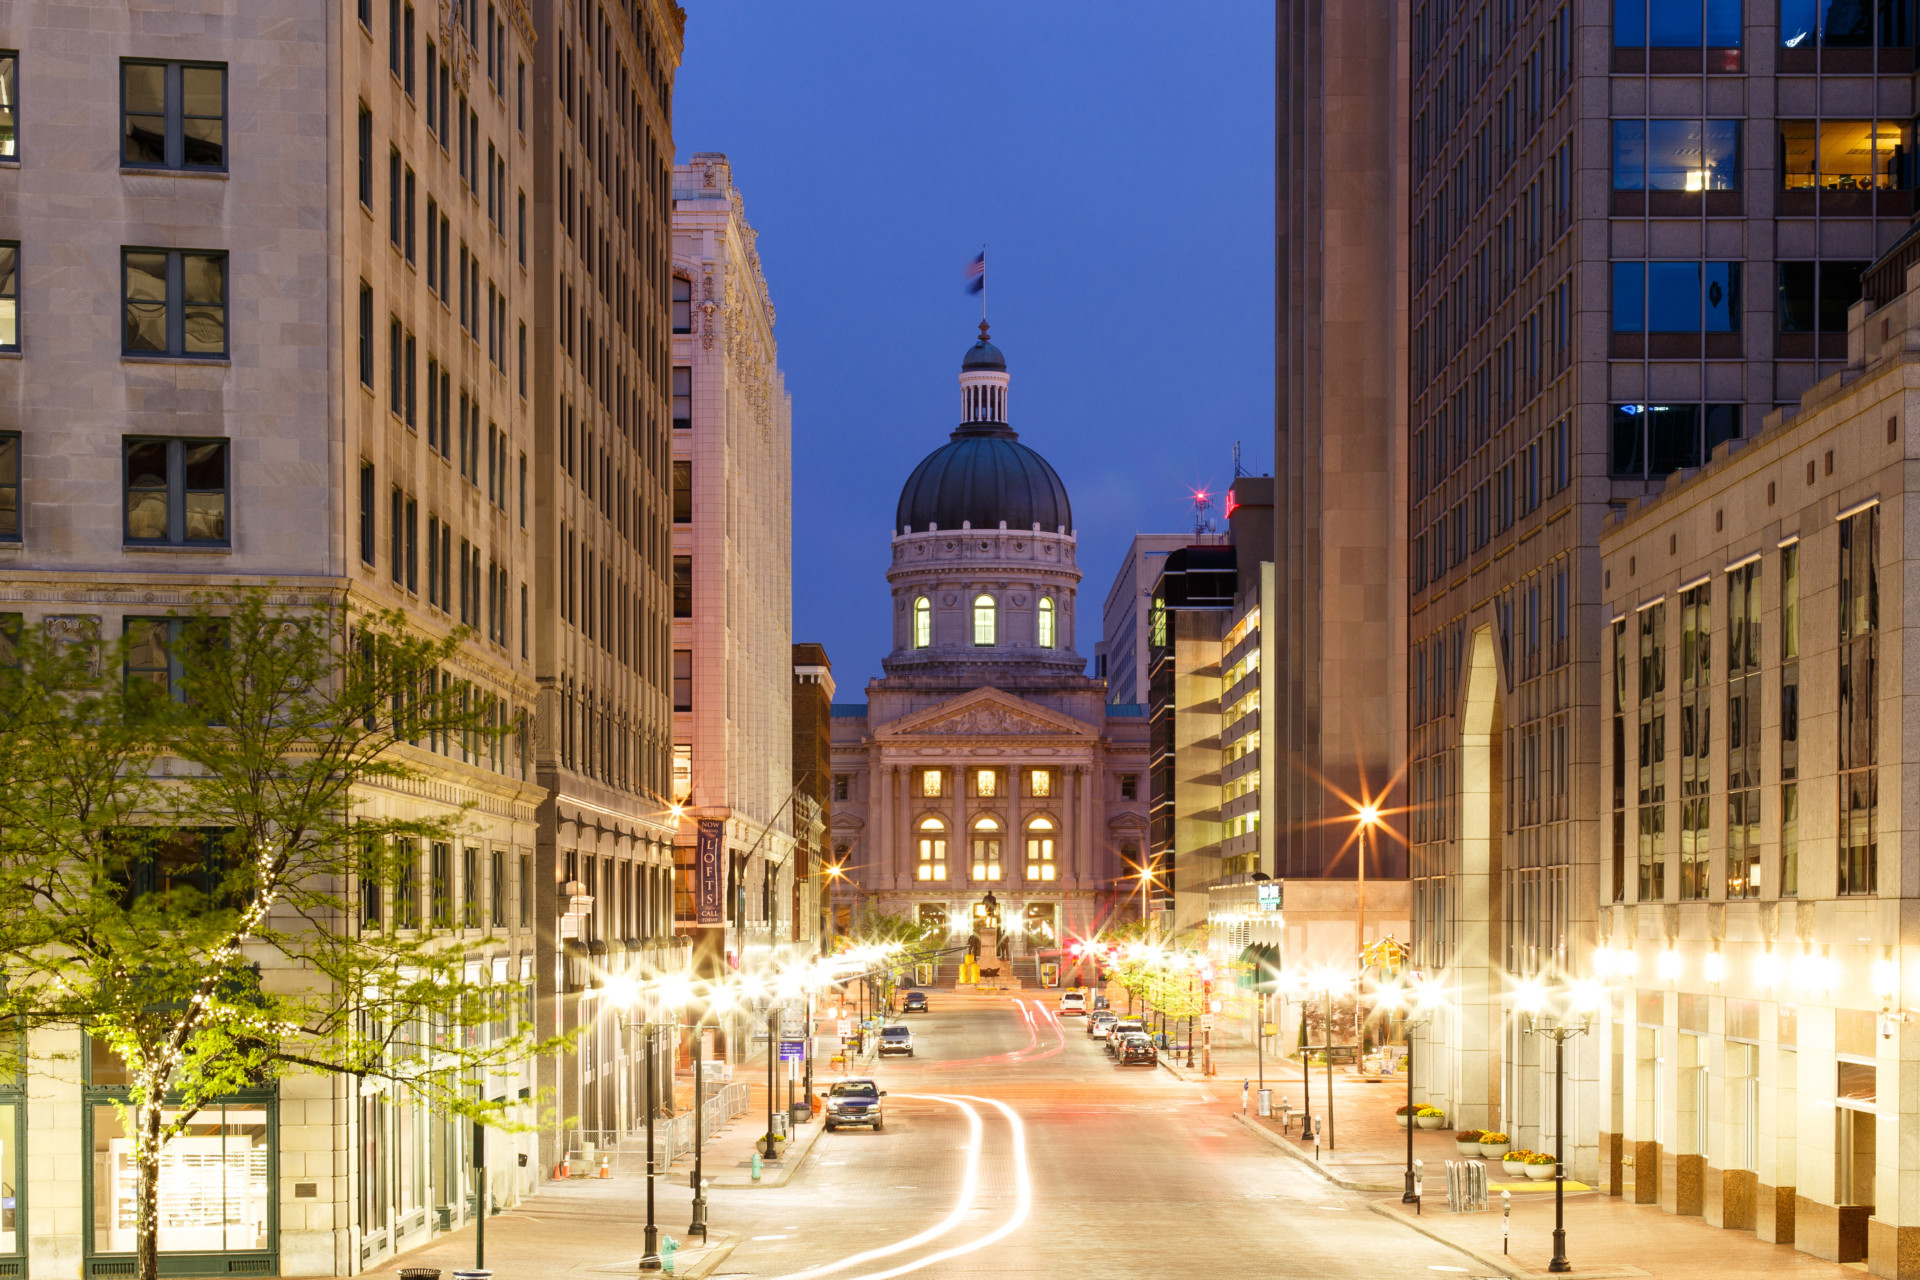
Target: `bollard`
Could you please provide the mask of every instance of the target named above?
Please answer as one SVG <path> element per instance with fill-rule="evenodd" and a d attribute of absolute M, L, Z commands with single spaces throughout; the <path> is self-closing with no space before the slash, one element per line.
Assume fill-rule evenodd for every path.
<path fill-rule="evenodd" d="M 1511 1206 L 1511 1191 L 1502 1190 L 1502 1249 L 1503 1255 L 1507 1255 L 1509 1251 L 1509 1233 Z"/>
<path fill-rule="evenodd" d="M 1416 1207 L 1416 1216 L 1422 1216 L 1422 1205 L 1424 1164 L 1424 1160 L 1415 1160 L 1414 1165 L 1414 1178 L 1413 1182 L 1414 1200 Z"/>
<path fill-rule="evenodd" d="M 1243 1078 L 1242 1115 L 1243 1117 L 1247 1114 L 1249 1101 L 1249 1097 L 1250 1081 Z"/>
<path fill-rule="evenodd" d="M 1321 1117 L 1313 1116 L 1313 1137 L 1316 1163 L 1320 1160 L 1321 1141 L 1320 1137 L 1321 1127 Z"/>

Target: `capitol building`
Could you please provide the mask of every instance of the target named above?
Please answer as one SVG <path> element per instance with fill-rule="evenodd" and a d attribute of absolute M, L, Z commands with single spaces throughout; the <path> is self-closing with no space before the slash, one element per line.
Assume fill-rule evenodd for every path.
<path fill-rule="evenodd" d="M 1140 706 L 1108 706 L 1105 680 L 1088 678 L 1077 644 L 1076 597 L 1082 577 L 1069 495 L 1056 470 L 1009 426 L 1007 365 L 982 323 L 980 337 L 961 361 L 961 423 L 905 480 L 894 521 L 889 585 L 893 631 L 884 677 L 868 683 L 866 703 L 833 707 L 833 851 L 848 873 L 840 902 L 945 923 L 959 940 L 976 931 L 993 939 L 1028 980 L 1072 938 L 1140 917 L 1140 868 L 1147 845 L 1147 722 Z"/>

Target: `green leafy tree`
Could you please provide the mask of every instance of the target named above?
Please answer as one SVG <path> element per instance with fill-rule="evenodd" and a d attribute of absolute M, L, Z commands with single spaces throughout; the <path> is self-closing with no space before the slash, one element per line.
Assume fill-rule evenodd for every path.
<path fill-rule="evenodd" d="M 274 606 L 258 593 L 208 598 L 166 619 L 132 620 L 120 641 L 29 629 L 13 638 L 15 663 L 0 672 L 0 964 L 5 1010 L 19 1029 L 78 1028 L 124 1063 L 127 1085 L 118 1109 L 138 1170 L 136 1237 L 140 1280 L 156 1280 L 160 1153 L 214 1099 L 300 1071 L 394 1079 L 440 1111 L 507 1126 L 516 1121 L 479 1095 L 488 1072 L 560 1046 L 521 1024 L 504 1037 L 484 1034 L 484 1023 L 509 1016 L 508 995 L 465 977 L 471 943 L 453 943 L 453 905 L 425 887 L 419 853 L 426 841 L 451 841 L 466 827 L 465 811 L 401 818 L 369 798 L 415 787 L 435 747 L 478 760 L 505 737 L 504 708 L 479 689 L 447 678 L 465 636 L 421 637 L 400 614 L 356 612 L 330 599 Z"/>

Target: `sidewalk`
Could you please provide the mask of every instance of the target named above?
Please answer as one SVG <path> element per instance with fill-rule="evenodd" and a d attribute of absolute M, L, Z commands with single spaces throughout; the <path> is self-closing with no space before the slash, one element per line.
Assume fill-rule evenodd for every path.
<path fill-rule="evenodd" d="M 1446 1161 L 1462 1161 L 1451 1130 L 1413 1131 L 1413 1158 L 1424 1162 L 1422 1214 L 1401 1203 L 1408 1133 L 1397 1125 L 1395 1110 L 1405 1103 L 1405 1077 L 1356 1078 L 1335 1067 L 1332 1096 L 1334 1148 L 1323 1148 L 1316 1163 L 1312 1143 L 1299 1141 L 1303 1085 L 1299 1063 L 1266 1058 L 1266 1086 L 1273 1091 L 1273 1119 L 1257 1117 L 1257 1076 L 1251 1052 L 1229 1057 L 1216 1053 L 1216 1073 L 1207 1082 L 1224 1093 L 1248 1080 L 1246 1125 L 1338 1185 L 1367 1193 L 1372 1209 L 1467 1254 L 1494 1273 L 1529 1280 L 1547 1275 L 1554 1215 L 1553 1182 L 1514 1182 L 1493 1163 L 1488 1164 L 1490 1211 L 1455 1214 L 1446 1209 Z M 1789 1276 L 1801 1280 L 1855 1280 L 1865 1266 L 1831 1263 L 1743 1231 L 1714 1228 L 1698 1217 L 1681 1217 L 1569 1183 L 1565 1201 L 1567 1253 L 1576 1277 L 1711 1276 L 1718 1280 Z M 1326 1068 L 1312 1071 L 1312 1112 L 1327 1115 Z M 1502 1188 L 1512 1189 L 1507 1253 L 1502 1254 Z M 1295 1115 L 1289 1134 L 1281 1136 L 1279 1114 L 1283 1098 Z M 1199 1080 L 1198 1068 L 1190 1072 L 1180 1063 L 1162 1062 L 1178 1078 Z"/>

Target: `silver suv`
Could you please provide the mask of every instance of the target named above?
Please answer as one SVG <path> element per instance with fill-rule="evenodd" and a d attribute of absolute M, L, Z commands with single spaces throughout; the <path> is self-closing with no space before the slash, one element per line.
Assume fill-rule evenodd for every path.
<path fill-rule="evenodd" d="M 833 1083 L 827 1094 L 824 1127 L 829 1132 L 848 1125 L 867 1125 L 877 1131 L 883 1128 L 884 1119 L 882 1099 L 886 1096 L 871 1078 L 854 1078 Z"/>

